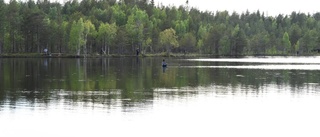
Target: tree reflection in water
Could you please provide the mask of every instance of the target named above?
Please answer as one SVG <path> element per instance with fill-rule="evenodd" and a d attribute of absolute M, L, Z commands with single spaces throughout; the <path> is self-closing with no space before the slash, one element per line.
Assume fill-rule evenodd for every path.
<path fill-rule="evenodd" d="M 49 58 L 33 59 L 29 58 L 25 59 L 17 58 L 0 59 L 0 108 L 9 106 L 13 108 L 20 105 L 32 107 L 40 106 L 45 108 L 55 103 L 64 103 L 67 105 L 82 105 L 86 107 L 92 107 L 103 106 L 109 109 L 116 107 L 120 107 L 125 111 L 134 111 L 136 107 L 143 107 L 152 106 L 152 102 L 159 97 L 180 98 L 191 96 L 197 96 L 198 94 L 215 93 L 218 95 L 229 94 L 235 94 L 254 95 L 263 94 L 270 91 L 270 87 L 276 87 L 281 93 L 281 88 L 290 86 L 292 93 L 301 92 L 309 93 L 312 92 L 318 92 L 319 70 L 276 69 L 248 68 L 244 66 L 256 65 L 257 62 L 253 63 L 247 62 L 225 62 L 221 61 L 217 62 L 199 61 L 179 59 L 170 59 L 170 71 L 158 66 L 162 60 L 161 58 L 124 58 L 105 58 L 75 59 Z M 236 66 L 243 67 L 238 69 Z M 259 63 L 263 65 L 267 64 Z"/>

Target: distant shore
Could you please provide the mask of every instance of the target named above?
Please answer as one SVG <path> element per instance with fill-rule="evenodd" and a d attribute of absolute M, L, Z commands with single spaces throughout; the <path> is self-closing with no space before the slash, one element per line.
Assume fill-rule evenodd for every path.
<path fill-rule="evenodd" d="M 137 56 L 138 55 L 120 54 L 112 54 L 108 55 L 100 54 L 83 54 L 79 55 L 73 54 L 55 53 L 50 54 L 36 53 L 13 53 L 11 54 L 0 54 L 0 58 L 91 58 L 110 57 L 198 57 L 209 56 L 211 55 L 195 54 L 178 54 L 174 53 L 168 54 L 164 53 L 150 54 L 141 54 Z"/>
<path fill-rule="evenodd" d="M 260 55 L 262 54 L 256 55 L 220 55 L 202 54 L 198 54 L 192 53 L 188 54 L 176 53 L 171 53 L 169 54 L 165 53 L 145 54 L 136 55 L 122 54 L 112 54 L 108 55 L 100 54 L 84 54 L 78 55 L 74 54 L 54 53 L 50 54 L 36 53 L 14 53 L 10 54 L 6 53 L 7 54 L 0 54 L 0 58 L 92 58 L 111 57 L 234 57 L 253 56 L 262 56 L 260 57 L 267 56 L 318 56 L 318 54 L 314 54 L 294 55 Z"/>

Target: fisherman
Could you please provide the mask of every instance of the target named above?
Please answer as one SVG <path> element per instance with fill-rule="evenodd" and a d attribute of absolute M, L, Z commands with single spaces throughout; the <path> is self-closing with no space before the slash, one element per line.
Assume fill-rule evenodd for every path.
<path fill-rule="evenodd" d="M 46 47 L 44 50 L 45 55 L 48 55 L 48 49 Z"/>
<path fill-rule="evenodd" d="M 140 51 L 138 47 L 136 50 L 136 55 L 139 56 Z"/>
<path fill-rule="evenodd" d="M 162 67 L 167 67 L 167 62 L 166 64 L 165 59 L 163 59 L 162 63 Z"/>

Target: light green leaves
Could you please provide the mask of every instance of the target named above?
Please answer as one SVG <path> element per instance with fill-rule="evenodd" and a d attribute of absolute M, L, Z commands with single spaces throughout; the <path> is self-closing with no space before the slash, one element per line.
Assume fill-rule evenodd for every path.
<path fill-rule="evenodd" d="M 117 26 L 115 23 L 111 24 L 107 23 L 101 23 L 99 27 L 98 33 L 98 37 L 101 41 L 103 45 L 103 47 L 101 47 L 101 51 L 102 50 L 104 54 L 108 54 L 109 56 L 110 45 L 112 45 L 116 37 L 118 27 Z"/>
<path fill-rule="evenodd" d="M 161 32 L 160 31 L 159 37 L 160 45 L 166 48 L 166 52 L 167 50 L 168 54 L 171 50 L 171 48 L 175 47 L 175 48 L 179 46 L 179 44 L 177 40 L 176 31 L 174 29 L 170 28 L 171 29 L 167 29 Z"/>

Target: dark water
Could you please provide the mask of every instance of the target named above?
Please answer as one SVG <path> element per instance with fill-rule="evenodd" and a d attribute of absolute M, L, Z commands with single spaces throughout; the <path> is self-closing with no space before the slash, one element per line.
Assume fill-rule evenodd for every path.
<path fill-rule="evenodd" d="M 320 121 L 318 106 L 320 102 L 319 90 L 320 62 L 320 57 L 272 57 L 256 58 L 252 57 L 238 58 L 166 58 L 168 65 L 167 69 L 161 67 L 162 58 L 124 58 L 66 59 L 47 58 L 35 59 L 11 58 L 0 59 L 0 134 L 7 136 L 122 136 L 130 135 L 143 136 L 257 136 L 319 136 L 316 126 Z"/>

